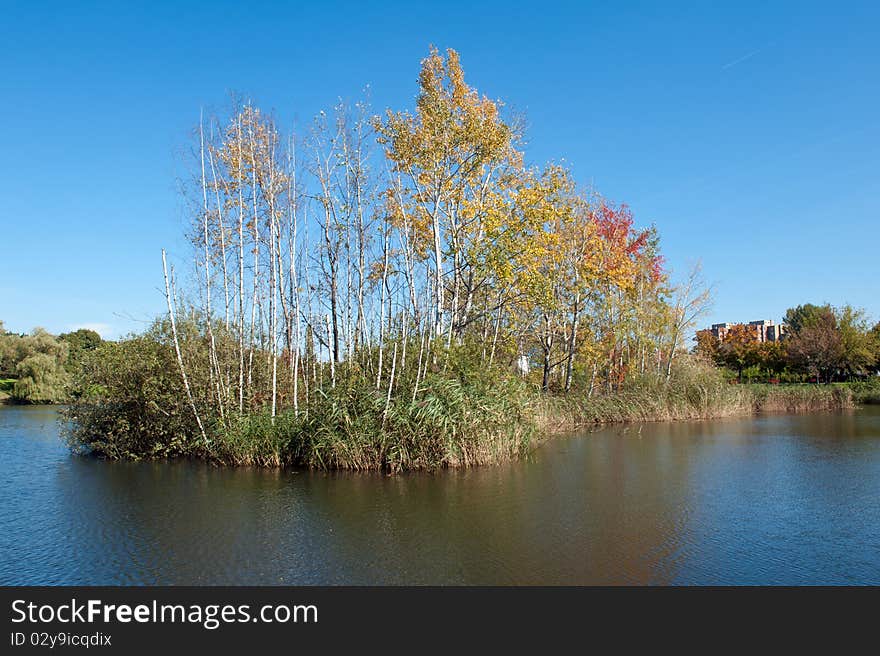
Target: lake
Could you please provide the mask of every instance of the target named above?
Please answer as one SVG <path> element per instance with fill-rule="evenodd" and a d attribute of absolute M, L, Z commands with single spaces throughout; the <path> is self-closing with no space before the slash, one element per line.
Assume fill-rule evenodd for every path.
<path fill-rule="evenodd" d="M 868 407 L 845 413 L 783 416 L 609 427 L 550 440 L 527 460 L 498 467 L 397 476 L 221 468 L 190 462 L 114 463 L 70 454 L 60 439 L 55 408 L 0 406 L 0 583 L 10 585 L 303 584 L 880 584 L 880 407 Z"/>

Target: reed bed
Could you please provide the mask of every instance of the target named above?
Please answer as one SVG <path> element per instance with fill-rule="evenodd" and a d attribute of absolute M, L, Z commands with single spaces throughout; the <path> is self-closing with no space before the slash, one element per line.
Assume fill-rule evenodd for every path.
<path fill-rule="evenodd" d="M 266 412 L 246 413 L 221 429 L 219 423 L 208 424 L 208 440 L 199 439 L 184 409 L 170 415 L 155 403 L 122 406 L 90 401 L 72 405 L 69 441 L 75 448 L 113 459 L 192 457 L 232 466 L 289 467 L 395 472 L 490 465 L 521 458 L 553 434 L 591 424 L 708 419 L 771 412 L 811 412 L 843 409 L 873 398 L 878 388 L 869 386 L 855 391 L 843 386 L 789 385 L 729 385 L 717 370 L 698 361 L 683 360 L 669 379 L 647 376 L 634 379 L 617 391 L 591 396 L 581 393 L 562 395 L 546 394 L 513 374 L 459 369 L 453 375 L 429 374 L 414 391 L 405 378 L 392 400 L 371 384 L 344 383 L 323 392 L 307 413 L 286 411 L 273 418 Z"/>
<path fill-rule="evenodd" d="M 424 394 L 418 401 L 392 404 L 386 415 L 382 395 L 373 391 L 347 390 L 329 397 L 306 417 L 283 413 L 272 422 L 268 416 L 247 418 L 238 431 L 222 436 L 210 457 L 220 463 L 271 466 L 302 466 L 319 469 L 376 470 L 393 472 L 490 465 L 521 458 L 554 434 L 593 424 L 709 419 L 772 412 L 819 412 L 854 407 L 854 396 L 848 389 L 839 387 L 791 386 L 782 387 L 729 385 L 712 379 L 676 378 L 667 385 L 645 380 L 614 393 L 595 397 L 542 395 L 515 378 L 491 389 L 440 377 L 429 380 Z"/>

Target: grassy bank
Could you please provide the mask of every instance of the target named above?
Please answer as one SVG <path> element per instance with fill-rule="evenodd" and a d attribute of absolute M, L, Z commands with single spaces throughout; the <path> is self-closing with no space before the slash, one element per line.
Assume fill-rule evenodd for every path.
<path fill-rule="evenodd" d="M 208 424 L 206 441 L 195 429 L 188 411 L 170 389 L 159 401 L 81 399 L 70 406 L 68 439 L 73 447 L 113 459 L 188 457 L 205 459 L 219 464 L 386 471 L 421 470 L 494 464 L 522 457 L 552 434 L 591 424 L 721 418 L 767 412 L 810 412 L 848 408 L 871 394 L 867 388 L 856 393 L 846 386 L 812 386 L 728 385 L 714 368 L 687 359 L 677 366 L 670 381 L 651 377 L 634 380 L 618 392 L 588 396 L 583 394 L 547 395 L 517 377 L 496 372 L 457 372 L 454 376 L 428 375 L 416 393 L 403 389 L 390 404 L 385 394 L 372 387 L 340 385 L 322 396 L 308 413 L 286 411 L 273 419 L 264 413 L 246 414 L 224 426 Z"/>

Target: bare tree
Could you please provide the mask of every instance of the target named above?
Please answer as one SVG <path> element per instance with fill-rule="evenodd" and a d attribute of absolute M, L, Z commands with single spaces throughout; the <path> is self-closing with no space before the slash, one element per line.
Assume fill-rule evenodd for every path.
<path fill-rule="evenodd" d="M 665 377 L 668 382 L 670 378 L 674 359 L 684 333 L 695 325 L 696 320 L 707 312 L 711 305 L 711 287 L 707 286 L 702 275 L 702 265 L 699 261 L 692 266 L 681 285 L 676 289 L 674 303 L 671 309 L 672 315 L 670 321 L 669 351 L 666 364 Z"/>

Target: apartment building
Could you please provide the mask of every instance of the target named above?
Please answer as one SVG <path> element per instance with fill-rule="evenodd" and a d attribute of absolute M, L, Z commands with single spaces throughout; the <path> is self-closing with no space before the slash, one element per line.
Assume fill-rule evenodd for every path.
<path fill-rule="evenodd" d="M 749 322 L 745 325 L 754 330 L 757 338 L 757 342 L 776 342 L 782 340 L 785 334 L 785 324 L 777 324 L 770 320 L 757 320 Z M 710 332 L 721 341 L 723 341 L 729 330 L 734 324 L 725 322 L 711 325 Z"/>

